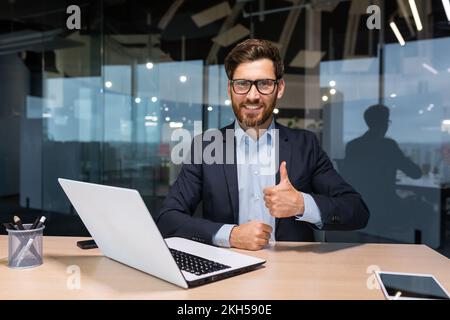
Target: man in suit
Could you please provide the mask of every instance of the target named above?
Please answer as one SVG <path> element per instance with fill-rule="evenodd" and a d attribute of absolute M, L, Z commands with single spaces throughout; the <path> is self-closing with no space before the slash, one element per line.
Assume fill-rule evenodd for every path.
<path fill-rule="evenodd" d="M 218 136 L 223 137 L 223 153 L 217 157 L 225 161 L 197 161 L 196 144 L 204 151 L 210 148 L 212 142 L 199 136 L 194 139 L 190 160 L 184 164 L 176 181 L 171 188 L 156 219 L 157 224 L 164 237 L 177 236 L 219 246 L 258 250 L 267 245 L 270 240 L 285 241 L 314 241 L 313 229 L 328 230 L 352 230 L 366 227 L 370 212 L 359 194 L 338 175 L 325 153 L 320 147 L 314 134 L 305 130 L 291 129 L 274 122 L 273 112 L 277 102 L 283 95 L 285 87 L 283 76 L 284 68 L 278 50 L 266 40 L 250 39 L 239 43 L 225 58 L 225 67 L 228 78 L 228 92 L 236 118 L 235 123 L 221 129 Z M 192 217 L 201 200 L 203 204 L 203 218 Z M 267 161 L 257 161 L 267 155 L 272 159 L 269 164 L 275 164 L 276 170 L 267 170 Z"/>

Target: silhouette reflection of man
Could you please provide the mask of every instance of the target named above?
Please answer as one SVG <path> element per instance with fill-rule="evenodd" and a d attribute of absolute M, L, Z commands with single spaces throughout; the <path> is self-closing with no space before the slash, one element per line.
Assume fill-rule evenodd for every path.
<path fill-rule="evenodd" d="M 397 227 L 413 227 L 408 222 L 395 219 L 394 215 L 400 210 L 404 212 L 409 211 L 411 204 L 397 196 L 395 190 L 397 170 L 401 170 L 408 176 L 414 179 L 419 179 L 422 175 L 420 167 L 405 156 L 395 140 L 385 137 L 390 123 L 388 106 L 380 105 L 372 105 L 364 113 L 364 119 L 369 129 L 361 136 L 349 142 L 346 147 L 346 157 L 341 168 L 343 176 L 360 192 L 373 214 L 369 222 L 369 226 L 378 230 L 386 230 L 394 227 L 398 223 Z M 415 220 L 415 217 L 411 216 L 406 220 Z"/>

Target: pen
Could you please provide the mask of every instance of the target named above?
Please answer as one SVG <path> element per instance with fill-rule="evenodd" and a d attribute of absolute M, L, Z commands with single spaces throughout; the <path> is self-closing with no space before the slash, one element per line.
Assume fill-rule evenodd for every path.
<path fill-rule="evenodd" d="M 46 217 L 44 216 L 42 216 L 39 221 L 35 228 L 37 229 L 41 227 L 42 227 L 43 223 L 46 221 Z"/>
<path fill-rule="evenodd" d="M 11 223 L 3 223 L 3 224 L 6 229 L 15 230 L 16 230 L 15 225 Z"/>
<path fill-rule="evenodd" d="M 14 216 L 13 220 L 14 220 L 15 223 L 19 230 L 25 230 L 22 224 L 21 220 L 18 216 Z"/>
<path fill-rule="evenodd" d="M 42 217 L 38 217 L 32 225 L 30 229 L 32 230 L 37 228 L 38 225 L 41 218 Z"/>
<path fill-rule="evenodd" d="M 30 238 L 25 246 L 23 247 L 18 256 L 18 260 L 17 261 L 16 266 L 19 266 L 25 256 L 26 252 L 30 249 L 31 245 L 33 244 L 34 238 Z"/>

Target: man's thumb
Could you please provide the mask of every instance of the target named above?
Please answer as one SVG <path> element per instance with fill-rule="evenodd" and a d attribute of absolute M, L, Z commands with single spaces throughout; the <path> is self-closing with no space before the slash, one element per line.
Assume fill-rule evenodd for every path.
<path fill-rule="evenodd" d="M 283 182 L 289 182 L 289 179 L 286 167 L 286 163 L 284 160 L 280 165 L 280 183 Z"/>

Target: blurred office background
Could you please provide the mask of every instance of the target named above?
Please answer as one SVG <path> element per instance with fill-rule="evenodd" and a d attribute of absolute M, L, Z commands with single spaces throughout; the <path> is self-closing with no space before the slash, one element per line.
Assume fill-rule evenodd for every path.
<path fill-rule="evenodd" d="M 138 189 L 152 212 L 156 212 L 180 169 L 170 161 L 171 135 L 174 129 L 182 127 L 194 132 L 194 122 L 201 121 L 201 129 L 222 127 L 235 119 L 226 92 L 227 81 L 223 66 L 225 54 L 240 40 L 251 37 L 268 39 L 279 47 L 286 66 L 287 92 L 274 111 L 279 122 L 294 128 L 304 128 L 315 133 L 337 169 L 363 196 L 372 211 L 368 228 L 355 232 L 325 232 L 325 241 L 423 243 L 450 256 L 449 220 L 450 160 L 450 5 L 448 0 L 265 0 L 207 1 L 185 0 L 154 1 L 98 0 L 72 1 L 50 0 L 3 0 L 0 6 L 0 222 L 10 221 L 15 213 L 27 222 L 44 213 L 48 218 L 46 235 L 88 235 L 87 231 L 57 183 L 59 177 Z M 65 12 L 72 3 L 81 9 L 81 30 L 69 30 L 66 23 L 71 14 Z M 372 127 L 368 134 L 367 120 Z"/>

